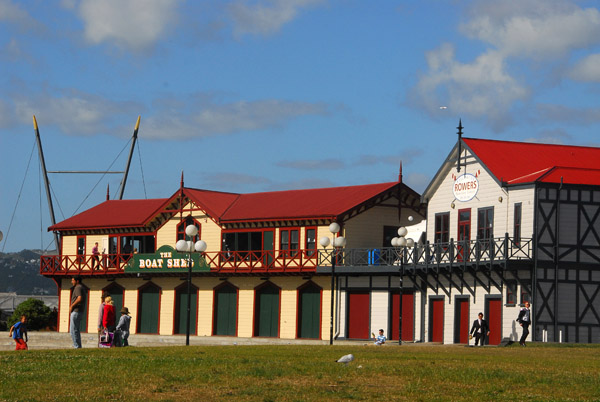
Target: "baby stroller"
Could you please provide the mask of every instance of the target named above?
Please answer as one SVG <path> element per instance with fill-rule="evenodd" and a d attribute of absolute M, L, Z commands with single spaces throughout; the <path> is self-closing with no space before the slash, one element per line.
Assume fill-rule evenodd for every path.
<path fill-rule="evenodd" d="M 114 332 L 109 332 L 108 330 L 104 330 L 101 334 L 100 336 L 99 345 L 100 348 L 109 348 L 114 347 L 115 336 Z"/>

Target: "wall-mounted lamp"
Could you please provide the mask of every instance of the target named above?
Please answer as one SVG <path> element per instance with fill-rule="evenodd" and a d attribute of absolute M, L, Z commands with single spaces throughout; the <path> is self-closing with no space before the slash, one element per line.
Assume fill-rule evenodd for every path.
<path fill-rule="evenodd" d="M 503 201 L 503 197 L 501 196 L 499 196 L 498 199 L 499 202 L 502 202 Z"/>
<path fill-rule="evenodd" d="M 453 201 L 450 205 L 453 210 L 455 208 L 455 204 Z"/>

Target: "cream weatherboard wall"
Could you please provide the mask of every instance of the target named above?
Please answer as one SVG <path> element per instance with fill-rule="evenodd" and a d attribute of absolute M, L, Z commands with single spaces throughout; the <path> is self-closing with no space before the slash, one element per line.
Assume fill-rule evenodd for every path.
<path fill-rule="evenodd" d="M 469 165 L 461 167 L 461 173 L 457 172 L 455 167 L 448 172 L 439 186 L 428 200 L 428 214 L 430 218 L 427 223 L 427 232 L 430 243 L 434 243 L 435 225 L 435 214 L 450 212 L 449 237 L 456 240 L 458 236 L 458 211 L 464 209 L 471 209 L 471 240 L 475 240 L 478 216 L 477 212 L 479 208 L 494 207 L 494 237 L 502 237 L 506 232 L 512 237 L 514 226 L 514 207 L 516 203 L 522 203 L 521 237 L 531 238 L 533 234 L 534 208 L 534 191 L 533 186 L 506 190 L 472 157 L 467 158 Z M 476 175 L 479 183 L 476 197 L 466 202 L 456 200 L 452 191 L 454 184 L 455 178 L 466 173 Z"/>

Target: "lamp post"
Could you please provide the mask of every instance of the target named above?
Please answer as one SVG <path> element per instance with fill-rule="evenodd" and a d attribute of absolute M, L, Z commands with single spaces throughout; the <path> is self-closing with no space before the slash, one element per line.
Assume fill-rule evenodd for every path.
<path fill-rule="evenodd" d="M 331 288 L 330 318 L 330 335 L 329 344 L 332 345 L 333 344 L 334 312 L 334 303 L 335 275 L 335 270 L 337 255 L 338 247 L 344 247 L 346 243 L 346 239 L 342 236 L 336 237 L 336 235 L 340 230 L 340 224 L 334 222 L 329 225 L 329 230 L 332 234 L 332 241 L 326 236 L 321 237 L 319 241 L 320 245 L 325 248 L 331 243 L 332 245 L 332 257 Z"/>
<path fill-rule="evenodd" d="M 399 287 L 399 337 L 398 344 L 401 345 L 402 343 L 402 311 L 403 303 L 402 299 L 403 295 L 403 268 L 406 251 L 406 247 L 414 247 L 414 240 L 410 238 L 406 238 L 408 231 L 405 227 L 400 227 L 398 230 L 398 237 L 392 238 L 391 243 L 392 247 L 396 248 L 401 247 L 402 249 L 399 254 L 400 256 L 400 264 Z"/>
<path fill-rule="evenodd" d="M 176 246 L 177 251 L 182 252 L 188 252 L 188 266 L 187 289 L 187 311 L 186 334 L 186 346 L 189 346 L 191 312 L 191 290 L 192 268 L 193 263 L 192 258 L 192 254 L 194 250 L 199 253 L 203 253 L 207 248 L 207 243 L 202 240 L 198 240 L 194 245 L 193 240 L 198 233 L 198 228 L 192 224 L 186 227 L 185 232 L 189 240 L 182 240 L 177 241 Z"/>

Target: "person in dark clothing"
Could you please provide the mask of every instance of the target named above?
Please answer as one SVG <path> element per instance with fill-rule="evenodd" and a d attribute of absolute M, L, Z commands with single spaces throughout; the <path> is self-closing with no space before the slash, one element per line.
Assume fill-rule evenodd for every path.
<path fill-rule="evenodd" d="M 527 300 L 525 303 L 525 307 L 520 310 L 518 318 L 515 320 L 523 327 L 523 331 L 519 343 L 521 346 L 525 346 L 525 340 L 529 334 L 529 327 L 531 323 L 530 303 Z"/>
<path fill-rule="evenodd" d="M 478 346 L 482 346 L 485 342 L 485 338 L 490 334 L 489 327 L 487 321 L 483 319 L 483 313 L 480 312 L 478 315 L 478 319 L 474 320 L 472 327 L 470 331 L 470 335 L 475 335 L 475 346 L 480 345 Z"/>

